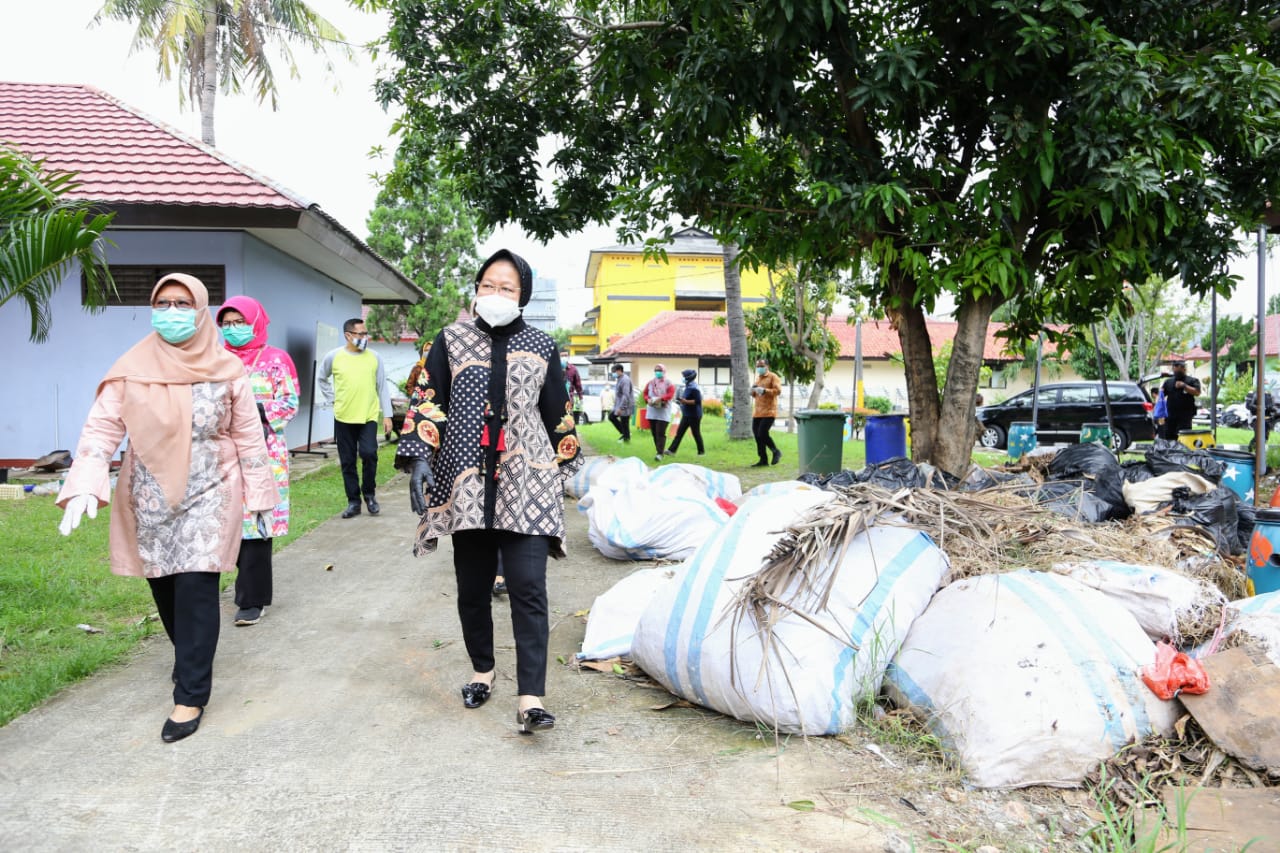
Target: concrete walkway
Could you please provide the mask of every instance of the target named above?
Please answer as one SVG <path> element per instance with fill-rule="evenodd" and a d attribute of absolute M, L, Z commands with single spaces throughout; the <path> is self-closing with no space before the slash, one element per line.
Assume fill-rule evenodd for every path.
<path fill-rule="evenodd" d="M 872 781 L 853 778 L 846 748 L 828 740 L 792 741 L 777 755 L 771 734 L 702 709 L 651 710 L 672 697 L 621 678 L 560 665 L 580 648 L 585 620 L 572 615 L 637 566 L 605 560 L 587 543 L 585 518 L 567 501 L 570 558 L 549 565 L 552 624 L 547 706 L 559 717 L 554 731 L 527 737 L 515 733 L 514 656 L 505 598 L 497 612 L 499 654 L 495 697 L 480 710 L 464 710 L 457 690 L 470 673 L 455 612 L 452 556 L 447 542 L 430 558 L 410 556 L 412 524 L 403 476 L 384 489 L 380 517 L 334 518 L 276 555 L 275 604 L 258 627 L 234 628 L 231 595 L 225 594 L 213 698 L 198 734 L 173 746 L 162 743 L 159 732 L 170 705 L 171 648 L 162 635 L 146 644 L 130 663 L 80 683 L 0 731 L 0 850 L 813 850 L 881 850 L 885 842 L 879 827 L 823 805 Z M 819 810 L 804 813 L 785 806 L 796 799 L 816 801 Z"/>

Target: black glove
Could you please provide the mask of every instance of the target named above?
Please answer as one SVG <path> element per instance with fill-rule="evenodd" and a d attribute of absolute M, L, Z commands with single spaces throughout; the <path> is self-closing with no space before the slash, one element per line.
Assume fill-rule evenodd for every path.
<path fill-rule="evenodd" d="M 411 508 L 416 514 L 421 515 L 427 511 L 426 495 L 434 488 L 435 482 L 432 467 L 432 451 L 428 450 L 425 455 L 414 460 L 410 476 L 410 496 Z"/>

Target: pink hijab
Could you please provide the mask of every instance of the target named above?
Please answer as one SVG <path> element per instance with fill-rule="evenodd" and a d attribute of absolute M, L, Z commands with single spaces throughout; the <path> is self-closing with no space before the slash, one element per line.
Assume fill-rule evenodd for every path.
<path fill-rule="evenodd" d="M 179 283 L 191 293 L 196 309 L 196 332 L 192 337 L 178 344 L 170 344 L 153 331 L 122 355 L 108 371 L 98 387 L 97 394 L 111 381 L 124 382 L 122 416 L 133 452 L 156 478 L 170 506 L 177 506 L 185 495 L 191 460 L 192 403 L 191 384 L 230 381 L 244 375 L 244 366 L 221 347 L 212 317 L 208 313 L 208 293 L 202 282 L 186 274 L 173 273 L 162 277 L 152 290 L 151 298 L 166 283 Z"/>
<path fill-rule="evenodd" d="M 235 348 L 224 342 L 226 349 L 241 359 L 247 369 L 251 369 L 261 355 L 267 344 L 269 317 L 263 306 L 256 300 L 250 297 L 239 295 L 226 300 L 217 312 L 219 324 L 224 313 L 228 310 L 233 310 L 241 314 L 252 328 L 254 335 L 250 342 L 239 348 Z"/>

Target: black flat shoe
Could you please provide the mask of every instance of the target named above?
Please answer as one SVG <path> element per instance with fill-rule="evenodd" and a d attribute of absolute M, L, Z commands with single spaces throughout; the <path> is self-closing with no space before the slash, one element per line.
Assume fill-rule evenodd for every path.
<path fill-rule="evenodd" d="M 762 460 L 755 463 L 748 467 L 756 468 L 757 467 L 767 467 L 768 463 Z"/>
<path fill-rule="evenodd" d="M 348 504 L 346 509 L 342 512 L 341 517 L 345 519 L 348 519 L 361 514 L 361 506 L 359 501 L 353 501 Z"/>
<path fill-rule="evenodd" d="M 490 698 L 492 691 L 492 686 L 481 682 L 473 682 L 461 687 L 461 693 L 463 698 L 464 706 L 469 709 L 479 708 Z"/>
<path fill-rule="evenodd" d="M 549 712 L 542 708 L 534 708 L 523 711 L 517 711 L 516 717 L 520 732 L 524 734 L 531 734 L 537 731 L 553 729 L 555 724 L 555 717 Z"/>
<path fill-rule="evenodd" d="M 380 505 L 374 497 L 366 497 L 366 503 L 368 510 L 371 515 L 378 515 L 380 512 Z"/>
<path fill-rule="evenodd" d="M 167 717 L 162 730 L 161 737 L 164 742 L 171 743 L 181 740 L 195 733 L 199 727 L 203 714 L 204 709 L 200 708 L 199 714 L 191 720 L 179 723 Z"/>
<path fill-rule="evenodd" d="M 772 456 L 772 465 L 777 465 L 782 457 L 781 450 L 774 450 Z"/>
<path fill-rule="evenodd" d="M 505 582 L 496 582 L 492 589 L 492 595 L 496 598 L 508 594 L 508 589 Z"/>

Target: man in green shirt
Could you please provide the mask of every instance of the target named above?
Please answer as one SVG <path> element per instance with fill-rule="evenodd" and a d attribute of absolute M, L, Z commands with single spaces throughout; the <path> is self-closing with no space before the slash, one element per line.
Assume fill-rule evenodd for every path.
<path fill-rule="evenodd" d="M 383 363 L 377 353 L 367 349 L 368 335 L 364 321 L 354 317 L 343 324 L 346 345 L 327 353 L 316 372 L 323 405 L 332 405 L 334 410 L 334 432 L 348 504 L 342 515 L 343 519 L 360 515 L 362 494 L 371 515 L 377 515 L 381 509 L 376 499 L 377 445 L 376 439 L 377 421 L 381 414 L 385 433 L 392 430 L 391 405 Z M 362 463 L 361 477 L 357 480 L 356 463 L 357 453 Z"/>

